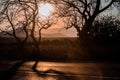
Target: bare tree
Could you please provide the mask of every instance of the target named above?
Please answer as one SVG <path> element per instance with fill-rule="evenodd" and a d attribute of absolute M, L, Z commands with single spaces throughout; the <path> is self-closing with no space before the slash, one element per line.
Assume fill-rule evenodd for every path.
<path fill-rule="evenodd" d="M 38 12 L 39 4 L 40 0 L 6 0 L 1 3 L 1 5 L 4 7 L 1 7 L 1 11 L 0 16 L 4 18 L 0 21 L 4 22 L 0 24 L 6 29 L 1 28 L 1 31 L 3 31 L 12 36 L 17 40 L 15 41 L 22 43 L 20 42 L 25 43 L 27 41 L 28 37 L 31 37 L 33 43 L 35 47 L 35 50 L 36 48 L 39 52 L 39 44 L 41 40 L 41 31 L 42 29 L 46 29 L 50 27 L 51 27 L 54 22 L 54 21 L 51 20 L 55 20 L 55 19 L 50 20 L 52 19 L 51 18 L 47 19 L 44 21 L 39 17 Z M 15 31 L 18 29 L 21 29 L 20 32 L 24 33 L 24 38 L 25 36 L 24 40 L 20 40 L 22 39 L 16 34 L 19 34 Z M 37 32 L 39 36 L 39 40 L 35 33 Z M 9 30 L 12 30 L 12 33 L 9 33 Z M 8 25 L 3 25 L 6 24 Z"/>
<path fill-rule="evenodd" d="M 43 29 L 47 30 L 47 29 L 58 22 L 58 17 L 54 15 L 55 16 L 51 16 L 44 20 L 45 19 L 41 19 L 38 17 L 36 25 L 37 25 L 39 35 L 39 39 L 38 41 L 40 44 L 42 36 L 41 37 L 42 33 L 41 33 Z"/>
<path fill-rule="evenodd" d="M 56 2 L 54 3 L 58 5 L 58 11 L 59 9 L 58 13 L 60 17 L 65 17 L 67 19 L 66 22 L 67 20 L 66 24 L 67 22 L 67 27 L 66 27 L 67 29 L 73 27 L 77 30 L 78 34 L 79 37 L 83 39 L 86 39 L 88 35 L 90 30 L 92 27 L 94 21 L 98 15 L 106 10 L 111 6 L 112 6 L 114 5 L 112 4 L 117 5 L 115 4 L 116 2 L 118 7 L 120 5 L 118 4 L 120 1 L 116 0 L 63 0 L 57 1 L 59 0 L 53 0 Z"/>
<path fill-rule="evenodd" d="M 22 7 L 24 6 L 22 6 L 16 2 L 12 1 L 11 2 L 9 1 L 7 1 L 2 3 L 5 4 L 6 2 L 6 6 L 8 6 L 3 8 L 3 12 L 1 11 L 2 13 L 0 14 L 1 20 L 1 25 L 0 23 L 1 27 L 0 29 L 2 34 L 2 32 L 7 33 L 5 34 L 13 37 L 14 37 L 16 41 L 19 45 L 20 50 L 21 49 L 24 49 L 25 45 L 26 41 L 27 42 L 28 37 L 28 33 L 27 29 L 28 25 L 27 20 L 29 19 L 26 17 L 25 8 Z M 24 34 L 24 37 L 21 38 L 21 37 L 17 35 L 21 32 L 25 33 Z M 3 6 L 5 5 L 0 5 Z"/>

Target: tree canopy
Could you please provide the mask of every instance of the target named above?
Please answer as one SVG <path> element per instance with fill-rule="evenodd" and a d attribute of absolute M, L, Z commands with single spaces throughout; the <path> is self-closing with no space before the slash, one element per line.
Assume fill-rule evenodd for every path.
<path fill-rule="evenodd" d="M 54 24 L 57 20 L 58 19 L 53 16 L 48 18 L 47 18 L 44 20 L 41 19 L 38 14 L 39 8 L 38 10 L 39 6 L 39 3 L 42 1 L 40 0 L 2 0 L 0 3 L 0 32 L 3 32 L 10 36 L 11 36 L 16 39 L 16 42 L 20 44 L 18 45 L 24 45 L 28 40 L 29 37 L 32 41 L 35 47 L 39 49 L 39 45 L 41 38 L 41 30 L 43 29 L 47 29 L 53 25 L 51 24 Z M 21 37 L 17 34 L 21 33 L 22 31 L 22 37 Z M 37 31 L 37 35 L 36 33 Z"/>
<path fill-rule="evenodd" d="M 68 29 L 72 27 L 73 27 L 77 30 L 78 34 L 79 37 L 83 38 L 87 37 L 87 36 L 89 32 L 92 27 L 93 23 L 98 15 L 106 10 L 111 7 L 115 7 L 119 8 L 120 1 L 116 0 L 61 0 L 57 1 L 59 0 L 53 0 L 57 3 L 55 4 L 58 4 L 59 11 L 58 12 L 60 13 L 58 13 L 60 17 L 64 17 L 65 19 L 66 25 L 66 29 Z"/>

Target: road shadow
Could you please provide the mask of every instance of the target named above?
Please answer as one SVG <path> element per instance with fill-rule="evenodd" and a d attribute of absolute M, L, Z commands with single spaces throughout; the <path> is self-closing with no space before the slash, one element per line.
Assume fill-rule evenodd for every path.
<path fill-rule="evenodd" d="M 79 80 L 75 75 L 75 74 L 70 73 L 66 73 L 64 72 L 51 69 L 49 69 L 45 71 L 41 71 L 37 70 L 37 65 L 39 62 L 40 61 L 36 61 L 34 65 L 32 66 L 32 70 L 41 78 L 45 78 L 43 79 L 51 77 L 56 80 Z"/>
<path fill-rule="evenodd" d="M 15 74 L 17 70 L 20 66 L 23 66 L 21 65 L 27 61 L 25 60 L 21 60 L 23 61 L 18 62 L 9 69 L 6 71 L 4 71 L 0 72 L 0 80 L 10 80 Z"/>

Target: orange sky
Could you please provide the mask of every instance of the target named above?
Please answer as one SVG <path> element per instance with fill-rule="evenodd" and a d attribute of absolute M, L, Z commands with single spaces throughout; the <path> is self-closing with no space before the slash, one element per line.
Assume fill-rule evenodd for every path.
<path fill-rule="evenodd" d="M 52 26 L 46 30 L 42 30 L 42 33 L 47 34 L 53 34 L 58 33 L 66 35 L 68 37 L 76 37 L 77 35 L 75 34 L 77 34 L 75 29 L 73 28 L 71 28 L 67 30 L 64 28 L 64 23 L 60 18 L 57 23 L 58 24 L 56 24 Z"/>

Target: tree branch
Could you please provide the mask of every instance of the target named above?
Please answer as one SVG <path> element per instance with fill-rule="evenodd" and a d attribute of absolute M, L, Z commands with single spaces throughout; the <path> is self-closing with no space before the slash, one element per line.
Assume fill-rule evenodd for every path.
<path fill-rule="evenodd" d="M 0 33 L 4 33 L 10 36 L 14 36 L 12 34 L 6 31 L 2 30 L 0 30 L 1 32 Z"/>
<path fill-rule="evenodd" d="M 112 0 L 107 6 L 100 10 L 99 10 L 98 14 L 102 12 L 111 6 L 115 0 Z"/>

